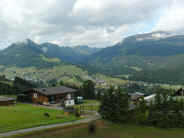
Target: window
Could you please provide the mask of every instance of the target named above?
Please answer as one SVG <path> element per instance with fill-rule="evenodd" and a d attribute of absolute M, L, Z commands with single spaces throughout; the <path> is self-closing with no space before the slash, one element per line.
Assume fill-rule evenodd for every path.
<path fill-rule="evenodd" d="M 56 98 L 55 96 L 49 96 L 49 101 L 51 104 L 55 104 Z"/>
<path fill-rule="evenodd" d="M 71 99 L 71 94 L 68 94 L 67 97 L 67 99 Z"/>
<path fill-rule="evenodd" d="M 36 98 L 38 97 L 38 94 L 36 93 L 34 93 L 33 97 Z"/>

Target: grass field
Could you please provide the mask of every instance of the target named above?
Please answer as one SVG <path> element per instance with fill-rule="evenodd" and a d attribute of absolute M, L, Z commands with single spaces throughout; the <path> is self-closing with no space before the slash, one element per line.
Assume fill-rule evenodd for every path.
<path fill-rule="evenodd" d="M 0 107 L 0 133 L 24 128 L 28 128 L 38 126 L 50 124 L 61 123 L 69 121 L 71 121 L 79 119 L 80 118 L 77 118 L 73 115 L 64 115 L 64 112 L 59 110 L 50 109 L 42 107 L 32 106 L 34 105 L 22 104 L 18 104 L 14 106 L 4 107 Z M 44 113 L 49 113 L 50 117 L 48 117 L 44 116 Z"/>
<path fill-rule="evenodd" d="M 96 127 L 97 125 L 96 133 L 94 134 L 89 134 L 88 129 L 88 124 L 84 124 L 67 127 L 61 128 L 56 128 L 43 131 L 29 133 L 24 135 L 11 137 L 12 138 L 184 138 L 184 132 L 183 134 L 184 129 L 177 129 L 165 130 L 151 127 L 147 127 L 131 125 L 120 125 L 106 122 L 102 121 L 98 120 L 100 121 L 96 121 Z"/>

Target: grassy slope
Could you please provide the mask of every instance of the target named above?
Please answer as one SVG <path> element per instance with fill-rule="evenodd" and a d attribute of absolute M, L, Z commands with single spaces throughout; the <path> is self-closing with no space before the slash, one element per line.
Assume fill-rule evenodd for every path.
<path fill-rule="evenodd" d="M 25 128 L 29 128 L 31 127 L 44 125 L 57 123 L 61 123 L 74 120 L 78 119 L 73 115 L 67 116 L 65 116 L 63 111 L 50 109 L 30 105 L 22 104 L 18 104 L 14 106 L 4 107 L 0 107 L 0 133 L 8 131 L 10 131 Z M 45 111 L 46 112 L 50 114 L 50 117 L 48 118 L 44 116 Z"/>
<path fill-rule="evenodd" d="M 83 79 L 89 77 L 88 73 L 80 68 L 77 67 L 73 65 L 63 65 L 59 66 L 55 66 L 51 68 L 41 68 L 39 69 L 35 67 L 28 67 L 22 68 L 14 66 L 7 68 L 0 73 L 6 75 L 6 77 L 10 79 L 14 78 L 14 76 L 18 76 L 23 78 L 30 79 L 30 78 L 35 80 L 37 79 L 45 81 L 48 80 L 57 79 L 62 80 L 68 82 L 74 83 L 78 83 L 76 80 L 76 76 L 78 76 L 83 77 L 80 79 Z"/>
<path fill-rule="evenodd" d="M 61 138 L 183 138 L 184 136 L 183 129 L 180 129 L 164 130 L 156 128 L 139 126 L 131 125 L 120 125 L 109 123 L 102 121 L 98 121 L 96 122 L 97 126 L 97 129 L 96 134 L 89 134 L 88 131 L 88 125 L 86 124 L 79 125 L 67 127 L 63 128 L 64 129 L 59 128 L 51 129 L 46 131 L 34 132 L 30 134 L 20 136 L 12 137 L 15 138 Z"/>
<path fill-rule="evenodd" d="M 45 68 L 27 67 L 24 68 L 13 66 L 1 70 L 0 75 L 6 75 L 7 78 L 10 79 L 14 78 L 16 76 L 22 77 L 23 78 L 36 80 L 38 79 L 44 81 L 55 79 L 61 80 L 67 83 L 79 85 L 82 85 L 83 81 L 93 78 L 97 78 L 99 79 L 106 80 L 106 81 L 108 85 L 115 84 L 122 84 L 126 82 L 126 81 L 116 78 L 114 78 L 99 74 L 95 74 L 91 76 L 90 76 L 88 72 L 74 65 L 60 65 L 50 68 Z"/>
<path fill-rule="evenodd" d="M 93 75 L 93 77 L 101 80 L 105 80 L 108 86 L 111 86 L 115 84 L 116 85 L 122 85 L 128 83 L 126 82 L 130 82 L 129 81 L 118 78 L 108 76 L 97 73 L 98 74 Z M 108 88 L 106 86 L 103 87 Z"/>

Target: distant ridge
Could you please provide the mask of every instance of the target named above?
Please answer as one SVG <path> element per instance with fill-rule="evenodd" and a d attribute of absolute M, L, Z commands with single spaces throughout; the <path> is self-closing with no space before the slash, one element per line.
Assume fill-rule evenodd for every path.
<path fill-rule="evenodd" d="M 180 77 L 184 75 L 184 64 L 183 60 L 184 56 L 184 35 L 170 32 L 157 31 L 155 32 L 140 34 L 130 36 L 113 46 L 105 48 L 92 48 L 87 46 L 65 47 L 59 46 L 55 44 L 49 43 L 37 44 L 29 39 L 22 42 L 18 42 L 14 43 L 4 50 L 0 51 L 0 67 L 3 66 L 3 70 L 10 67 L 14 66 L 23 68 L 28 67 L 45 68 L 49 68 L 57 66 L 77 65 L 90 72 L 91 73 L 100 73 L 108 75 L 115 77 L 119 77 L 125 79 L 146 81 L 153 82 L 171 83 L 177 84 L 184 83 L 184 77 Z"/>
<path fill-rule="evenodd" d="M 184 74 L 184 65 L 183 61 L 184 55 L 184 35 L 178 34 L 174 34 L 170 32 L 156 31 L 158 32 L 153 32 L 144 34 L 140 34 L 127 37 L 121 42 L 111 47 L 106 48 L 90 56 L 88 63 L 89 69 L 93 72 L 99 72 L 119 77 L 126 79 L 139 80 L 155 82 L 179 83 L 183 83 L 184 79 L 180 77 Z"/>

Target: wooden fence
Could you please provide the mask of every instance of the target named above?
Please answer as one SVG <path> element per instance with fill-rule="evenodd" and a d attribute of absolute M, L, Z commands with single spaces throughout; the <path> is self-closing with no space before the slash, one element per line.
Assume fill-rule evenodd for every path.
<path fill-rule="evenodd" d="M 78 106 L 78 111 L 79 109 L 80 114 L 86 114 L 97 113 L 99 108 L 99 105 L 95 104 L 83 104 Z"/>

